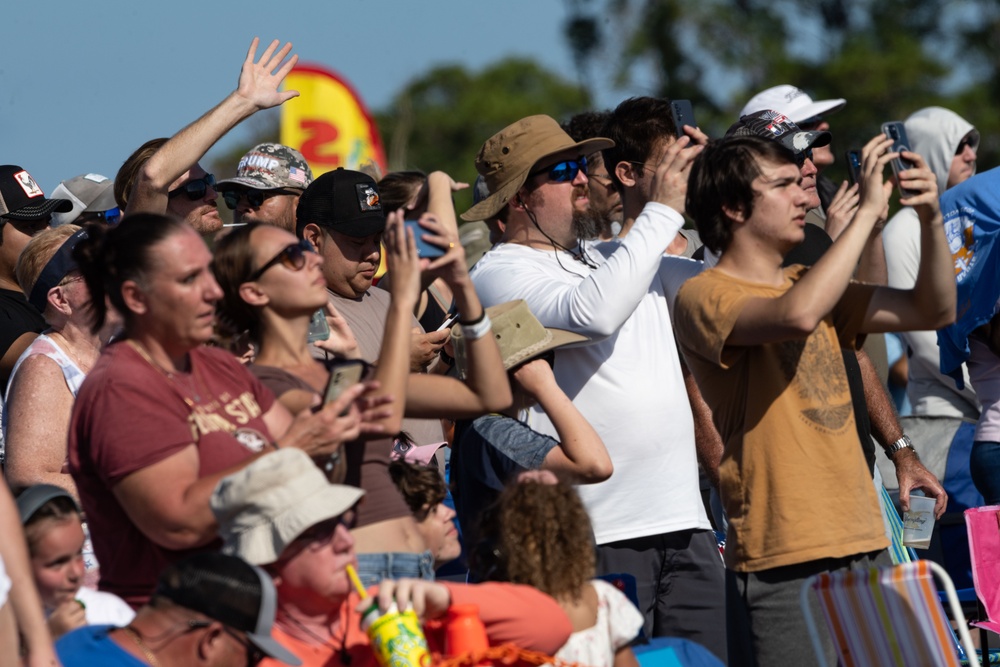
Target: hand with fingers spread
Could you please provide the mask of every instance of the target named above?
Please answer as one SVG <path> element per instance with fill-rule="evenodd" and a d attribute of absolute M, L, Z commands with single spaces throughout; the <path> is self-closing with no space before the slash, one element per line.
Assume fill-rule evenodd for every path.
<path fill-rule="evenodd" d="M 691 140 L 687 135 L 673 142 L 666 150 L 662 159 L 656 169 L 653 186 L 652 200 L 669 206 L 680 213 L 684 213 L 688 178 L 693 161 L 704 147 L 700 145 L 691 146 Z"/>
<path fill-rule="evenodd" d="M 365 383 L 359 383 L 348 388 L 336 399 L 315 411 L 305 410 L 296 416 L 285 433 L 275 442 L 278 447 L 292 447 L 301 449 L 312 457 L 335 453 L 343 444 L 358 439 L 361 428 L 361 415 L 355 403 L 363 394 L 372 389 Z"/>
<path fill-rule="evenodd" d="M 260 60 L 255 62 L 256 52 L 260 42 L 259 38 L 255 37 L 250 46 L 241 70 L 236 94 L 244 98 L 259 110 L 275 107 L 299 95 L 298 90 L 279 91 L 281 83 L 298 61 L 298 54 L 285 61 L 292 48 L 292 44 L 288 42 L 278 50 L 279 40 L 272 41 L 261 56 Z"/>
<path fill-rule="evenodd" d="M 859 188 L 857 184 L 849 186 L 846 181 L 843 182 L 827 208 L 826 214 L 827 216 L 825 229 L 832 240 L 836 240 L 853 220 L 858 208 L 860 199 Z"/>

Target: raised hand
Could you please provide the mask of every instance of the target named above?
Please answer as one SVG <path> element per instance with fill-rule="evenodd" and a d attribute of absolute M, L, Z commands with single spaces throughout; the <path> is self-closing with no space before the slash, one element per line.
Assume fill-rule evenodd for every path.
<path fill-rule="evenodd" d="M 939 194 L 936 176 L 928 167 L 925 161 L 919 154 L 908 151 L 903 151 L 903 157 L 914 164 L 913 168 L 900 172 L 899 177 L 899 184 L 902 194 L 900 203 L 905 206 L 912 206 L 923 223 L 937 218 L 940 214 Z"/>
<path fill-rule="evenodd" d="M 281 83 L 298 61 L 298 55 L 293 55 L 285 61 L 292 48 L 292 44 L 288 42 L 278 50 L 279 40 L 275 40 L 266 48 L 259 61 L 255 62 L 256 52 L 259 45 L 259 38 L 255 37 L 250 46 L 240 74 L 238 87 L 236 93 L 252 104 L 259 110 L 275 107 L 299 95 L 297 90 L 278 91 Z"/>
<path fill-rule="evenodd" d="M 685 202 L 689 174 L 694 159 L 703 149 L 703 145 L 691 145 L 691 140 L 688 136 L 684 136 L 670 144 L 656 168 L 653 186 L 652 200 L 669 206 L 682 214 L 685 209 Z"/>

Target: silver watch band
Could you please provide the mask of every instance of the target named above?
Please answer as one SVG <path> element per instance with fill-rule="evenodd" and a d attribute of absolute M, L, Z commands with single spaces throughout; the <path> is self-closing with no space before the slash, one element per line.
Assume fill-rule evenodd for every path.
<path fill-rule="evenodd" d="M 886 455 L 890 458 L 897 452 L 905 448 L 908 448 L 914 451 L 912 442 L 908 436 L 904 434 L 904 435 L 892 444 L 886 451 Z"/>

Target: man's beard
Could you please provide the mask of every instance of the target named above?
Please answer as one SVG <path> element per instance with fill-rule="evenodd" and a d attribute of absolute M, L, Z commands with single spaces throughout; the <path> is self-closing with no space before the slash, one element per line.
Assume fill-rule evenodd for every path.
<path fill-rule="evenodd" d="M 602 215 L 591 206 L 584 211 L 573 209 L 572 225 L 574 232 L 578 240 L 582 241 L 598 238 L 602 230 L 607 224 L 607 222 Z M 573 195 L 574 201 L 584 188 L 574 188 Z"/>

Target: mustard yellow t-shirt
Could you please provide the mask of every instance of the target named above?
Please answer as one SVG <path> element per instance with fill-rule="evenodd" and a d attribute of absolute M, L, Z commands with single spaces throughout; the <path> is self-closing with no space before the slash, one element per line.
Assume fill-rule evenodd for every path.
<path fill-rule="evenodd" d="M 722 499 L 730 522 L 726 553 L 727 568 L 738 571 L 753 571 L 884 549 L 887 545 L 878 503 L 857 436 L 849 390 L 840 347 L 857 347 L 860 325 L 875 287 L 852 282 L 835 308 L 807 338 L 749 347 L 725 346 L 743 305 L 752 297 L 779 297 L 804 275 L 806 267 L 794 266 L 785 269 L 786 283 L 780 287 L 747 282 L 712 268 L 687 281 L 678 293 L 674 311 L 677 339 L 725 444 L 720 470 Z"/>

